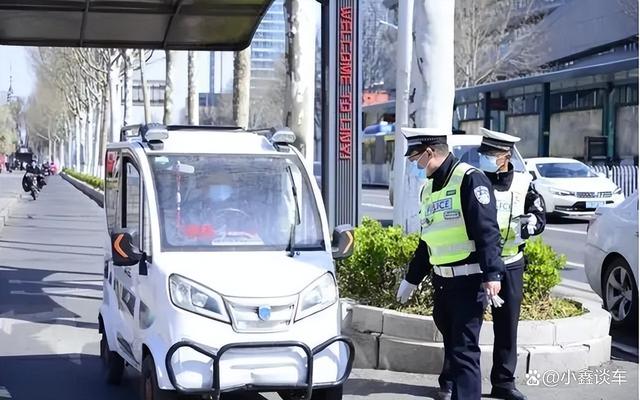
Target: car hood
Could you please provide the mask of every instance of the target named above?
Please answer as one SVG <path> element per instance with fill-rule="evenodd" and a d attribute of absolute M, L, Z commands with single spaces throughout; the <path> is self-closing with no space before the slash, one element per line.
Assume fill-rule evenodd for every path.
<path fill-rule="evenodd" d="M 541 183 L 548 187 L 575 192 L 592 192 L 609 191 L 613 192 L 617 187 L 613 182 L 606 178 L 600 177 L 593 177 L 591 178 L 546 178 L 540 179 Z"/>
<path fill-rule="evenodd" d="M 233 297 L 279 297 L 297 294 L 316 279 L 328 271 L 333 271 L 333 260 L 327 252 L 321 251 L 304 252 L 294 257 L 290 257 L 284 252 L 177 252 L 163 253 L 154 259 L 154 263 L 158 264 L 169 275 L 175 273 L 214 290 L 221 295 Z"/>

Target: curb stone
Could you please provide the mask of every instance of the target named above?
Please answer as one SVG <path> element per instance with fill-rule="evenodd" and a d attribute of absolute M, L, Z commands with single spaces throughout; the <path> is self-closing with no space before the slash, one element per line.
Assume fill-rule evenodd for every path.
<path fill-rule="evenodd" d="M 391 310 L 355 304 L 350 299 L 351 325 L 348 318 L 343 317 L 343 332 L 352 337 L 357 344 L 356 357 L 368 368 L 386 369 L 390 371 L 436 374 L 441 372 L 444 349 L 441 335 L 431 317 L 403 313 Z M 573 299 L 581 303 L 586 312 L 582 316 L 541 321 L 520 321 L 518 331 L 518 359 L 515 378 L 524 379 L 527 371 L 568 370 L 576 371 L 589 367 L 598 366 L 610 360 L 611 348 L 611 338 L 609 334 L 610 315 L 597 303 L 583 300 Z M 482 375 L 488 376 L 491 370 L 493 345 L 493 324 L 489 321 L 484 321 L 480 336 L 481 360 Z M 368 351 L 370 354 L 357 354 Z M 377 363 L 372 360 L 377 356 Z M 376 349 L 375 340 L 379 343 Z"/>
<path fill-rule="evenodd" d="M 101 191 L 63 172 L 60 172 L 60 176 L 99 205 L 102 209 L 104 202 L 104 193 Z"/>

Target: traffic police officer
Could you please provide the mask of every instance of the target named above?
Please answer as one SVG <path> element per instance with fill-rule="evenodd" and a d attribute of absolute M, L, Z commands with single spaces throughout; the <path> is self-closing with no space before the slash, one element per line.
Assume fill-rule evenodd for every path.
<path fill-rule="evenodd" d="M 406 275 L 399 288 L 397 296 L 400 302 L 405 303 L 429 271 L 433 271 L 434 301 L 433 319 L 442 334 L 449 375 L 440 379 L 441 389 L 446 393 L 450 391 L 452 399 L 476 400 L 481 398 L 481 384 L 479 334 L 487 296 L 496 296 L 500 289 L 504 267 L 500 254 L 500 233 L 496 217 L 497 213 L 494 194 L 488 179 L 482 172 L 458 160 L 449 151 L 446 141 L 446 132 L 428 128 L 402 128 L 408 142 L 407 158 L 426 170 L 428 178 L 421 192 L 420 222 L 421 226 L 420 240 Z"/>
<path fill-rule="evenodd" d="M 527 398 L 515 388 L 514 375 L 517 359 L 517 330 L 523 293 L 523 276 L 525 264 L 523 253 L 526 239 L 543 231 L 545 226 L 545 215 L 539 195 L 531 185 L 531 176 L 525 171 L 516 173 L 510 161 L 514 145 L 521 139 L 514 136 L 481 128 L 483 138 L 480 150 L 480 167 L 492 183 L 496 199 L 498 218 L 503 245 L 502 256 L 506 269 L 499 294 L 505 303 L 499 308 L 492 308 L 494 334 L 493 363 L 491 373 L 492 393 L 493 397 L 511 400 L 522 400 Z"/>

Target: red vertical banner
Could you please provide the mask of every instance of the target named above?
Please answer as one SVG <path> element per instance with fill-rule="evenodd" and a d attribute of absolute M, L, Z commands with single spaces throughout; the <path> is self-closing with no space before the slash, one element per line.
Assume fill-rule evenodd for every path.
<path fill-rule="evenodd" d="M 337 26 L 338 32 L 337 54 L 338 68 L 338 114 L 337 118 L 338 142 L 338 158 L 341 160 L 352 160 L 353 156 L 353 142 L 355 125 L 354 116 L 354 92 L 357 90 L 354 75 L 355 70 L 354 63 L 354 38 L 356 14 L 351 1 L 342 2 L 338 10 L 338 22 Z"/>

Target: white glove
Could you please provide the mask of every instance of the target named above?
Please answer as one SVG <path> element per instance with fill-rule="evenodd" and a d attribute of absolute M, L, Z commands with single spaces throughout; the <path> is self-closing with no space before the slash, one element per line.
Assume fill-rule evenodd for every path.
<path fill-rule="evenodd" d="M 398 301 L 402 304 L 406 303 L 409 300 L 417 286 L 408 282 L 405 280 L 403 280 L 400 285 L 396 296 L 397 300 Z"/>
<path fill-rule="evenodd" d="M 538 221 L 536 216 L 532 214 L 526 214 L 528 215 L 527 224 L 527 230 L 529 234 L 530 235 L 534 235 L 535 233 L 537 222 Z"/>
<path fill-rule="evenodd" d="M 488 295 L 487 294 L 488 303 L 492 305 L 493 307 L 497 308 L 501 307 L 504 303 L 504 300 L 503 300 L 497 295 L 492 296 Z"/>

